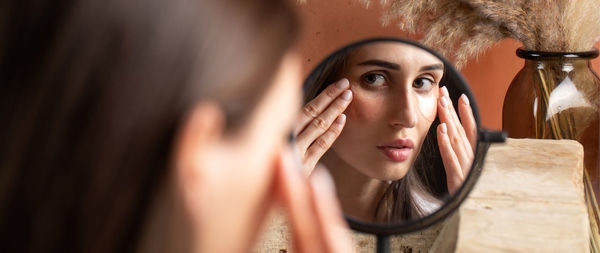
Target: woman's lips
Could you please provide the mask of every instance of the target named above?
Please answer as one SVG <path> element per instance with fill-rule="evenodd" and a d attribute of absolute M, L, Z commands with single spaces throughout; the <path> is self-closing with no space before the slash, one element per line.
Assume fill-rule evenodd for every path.
<path fill-rule="evenodd" d="M 413 142 L 408 139 L 398 139 L 393 141 L 376 146 L 386 157 L 392 161 L 397 162 L 402 162 L 407 160 L 410 156 L 413 149 Z"/>

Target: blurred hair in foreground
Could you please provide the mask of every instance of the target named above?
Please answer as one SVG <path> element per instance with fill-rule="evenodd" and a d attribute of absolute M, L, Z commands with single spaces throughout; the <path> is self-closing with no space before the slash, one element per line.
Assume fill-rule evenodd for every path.
<path fill-rule="evenodd" d="M 234 0 L 195 1 L 179 0 L 72 0 L 34 1 L 12 0 L 0 2 L 0 163 L 0 235 L 4 242 L 0 244 L 0 252 L 128 252 L 141 250 L 139 244 L 152 206 L 171 169 L 175 136 L 185 115 L 200 101 L 214 101 L 225 110 L 226 131 L 236 131 L 246 122 L 268 86 L 278 65 L 295 38 L 296 25 L 293 13 L 285 1 L 263 0 L 256 1 Z"/>

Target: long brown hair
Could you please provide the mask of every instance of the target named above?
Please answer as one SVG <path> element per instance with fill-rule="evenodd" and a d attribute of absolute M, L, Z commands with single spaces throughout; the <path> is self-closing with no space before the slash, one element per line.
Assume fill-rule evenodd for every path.
<path fill-rule="evenodd" d="M 377 222 L 397 222 L 411 220 L 428 215 L 428 210 L 423 206 L 422 200 L 437 205 L 441 204 L 441 200 L 448 194 L 445 172 L 438 147 L 436 133 L 436 126 L 441 124 L 437 116 L 429 130 L 419 153 L 412 167 L 404 178 L 392 182 L 387 188 L 381 198 L 377 203 L 373 220 Z M 305 83 L 304 103 L 307 103 L 314 98 L 330 84 L 344 77 L 342 72 L 346 67 L 348 58 L 356 48 L 365 45 L 360 43 L 341 50 L 329 57 L 314 70 Z M 445 83 L 443 78 L 440 83 Z"/>
<path fill-rule="evenodd" d="M 4 239 L 0 246 L 0 252 L 64 252 L 75 251 L 98 252 L 135 252 L 148 209 L 165 179 L 170 159 L 174 135 L 183 117 L 199 100 L 208 99 L 218 102 L 225 108 L 228 129 L 232 130 L 241 125 L 261 96 L 283 55 L 294 39 L 297 30 L 293 11 L 284 1 L 268 0 L 249 1 L 243 0 L 80 0 L 11 0 L 0 3 L 0 235 Z"/>

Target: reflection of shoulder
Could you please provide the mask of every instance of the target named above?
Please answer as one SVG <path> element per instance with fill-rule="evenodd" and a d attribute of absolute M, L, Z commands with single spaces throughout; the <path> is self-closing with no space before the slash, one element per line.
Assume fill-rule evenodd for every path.
<path fill-rule="evenodd" d="M 411 194 L 415 203 L 419 208 L 421 212 L 424 212 L 420 215 L 424 216 L 428 214 L 432 213 L 441 207 L 442 201 L 436 198 L 432 195 L 423 191 L 411 191 Z"/>

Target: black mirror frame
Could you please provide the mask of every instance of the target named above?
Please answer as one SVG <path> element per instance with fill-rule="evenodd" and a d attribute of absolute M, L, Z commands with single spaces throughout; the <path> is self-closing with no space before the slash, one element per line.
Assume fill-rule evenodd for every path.
<path fill-rule="evenodd" d="M 475 185 L 483 167 L 483 161 L 490 143 L 495 142 L 504 142 L 506 135 L 501 132 L 490 131 L 482 129 L 481 126 L 478 107 L 474 99 L 470 99 L 470 103 L 477 126 L 478 132 L 478 138 L 475 153 L 475 158 L 469 174 L 462 185 L 454 196 L 449 197 L 448 201 L 439 209 L 425 217 L 400 224 L 386 224 L 366 223 L 345 215 L 346 220 L 352 229 L 361 232 L 374 234 L 380 236 L 384 236 L 409 233 L 422 230 L 442 221 L 454 212 L 466 198 Z M 304 83 L 303 90 L 306 91 L 309 83 L 316 71 L 335 56 L 351 48 L 374 42 L 397 42 L 411 45 L 422 49 L 428 52 L 442 60 L 447 72 L 452 72 L 456 74 L 456 80 L 464 85 L 464 93 L 470 98 L 474 98 L 471 90 L 468 84 L 464 78 L 448 60 L 433 50 L 413 41 L 401 38 L 385 37 L 367 39 L 352 43 L 338 50 L 331 54 L 315 67 Z"/>

